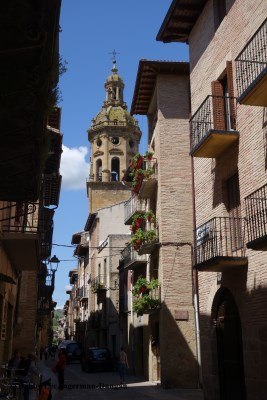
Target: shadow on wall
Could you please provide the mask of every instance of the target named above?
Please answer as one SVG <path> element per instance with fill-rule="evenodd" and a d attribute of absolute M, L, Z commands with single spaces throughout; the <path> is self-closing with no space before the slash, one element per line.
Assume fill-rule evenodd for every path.
<path fill-rule="evenodd" d="M 212 40 L 220 24 L 220 21 L 219 10 L 220 3 L 224 2 L 221 0 L 208 1 L 204 9 L 206 10 L 205 18 L 200 18 L 197 22 L 198 28 L 196 31 L 197 35 L 193 33 L 194 41 L 194 45 L 193 52 L 194 50 L 193 58 L 190 54 L 190 67 L 191 71 L 192 71 L 207 48 Z M 228 14 L 234 4 L 235 0 L 226 0 L 226 15 Z M 200 36 L 201 40 L 197 40 Z M 206 34 L 200 34 L 204 32 Z M 192 50 L 190 47 L 190 53 Z M 193 27 L 193 32 L 195 32 L 194 29 Z M 191 41 L 189 44 L 191 45 Z M 209 21 L 209 23 L 206 22 Z"/>
<path fill-rule="evenodd" d="M 222 273 L 219 290 L 215 294 L 212 305 L 211 316 L 200 313 L 200 323 L 202 358 L 203 384 L 206 399 L 239 400 L 265 398 L 267 387 L 267 288 L 259 286 L 255 279 L 253 288 L 248 292 L 247 287 L 247 271 L 242 270 L 232 272 Z"/>

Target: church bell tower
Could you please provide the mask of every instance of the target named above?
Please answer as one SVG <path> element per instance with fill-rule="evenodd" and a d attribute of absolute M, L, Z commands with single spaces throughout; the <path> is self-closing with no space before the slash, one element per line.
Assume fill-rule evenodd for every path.
<path fill-rule="evenodd" d="M 87 184 L 87 190 L 90 212 L 94 212 L 98 209 L 127 200 L 130 196 L 130 191 L 122 182 L 122 178 L 132 159 L 138 150 L 141 134 L 138 123 L 130 114 L 127 110 L 127 106 L 123 99 L 124 82 L 118 74 L 118 70 L 116 66 L 116 59 L 113 60 L 112 74 L 106 79 L 105 86 L 106 97 L 101 110 L 96 117 L 92 119 L 92 124 L 88 131 L 88 139 L 91 145 L 91 155 L 90 178 Z"/>

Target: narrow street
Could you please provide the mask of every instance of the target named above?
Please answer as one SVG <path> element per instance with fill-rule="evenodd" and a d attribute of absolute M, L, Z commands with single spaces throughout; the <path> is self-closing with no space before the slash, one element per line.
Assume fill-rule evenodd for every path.
<path fill-rule="evenodd" d="M 52 373 L 51 368 L 54 364 L 54 360 L 51 359 L 46 362 L 42 361 L 38 363 L 42 371 L 51 372 L 52 384 L 52 399 L 64 399 L 68 400 L 73 399 L 86 399 L 90 398 L 102 400 L 123 399 L 134 399 L 145 400 L 150 399 L 173 400 L 203 400 L 202 390 L 171 389 L 165 390 L 158 386 L 129 375 L 126 378 L 126 385 L 124 388 L 118 387 L 119 383 L 119 377 L 117 372 L 89 373 L 81 371 L 80 364 L 68 364 L 65 371 L 65 389 L 61 391 L 57 389 L 57 382 L 56 375 Z M 35 400 L 35 393 L 31 393 L 31 400 Z"/>

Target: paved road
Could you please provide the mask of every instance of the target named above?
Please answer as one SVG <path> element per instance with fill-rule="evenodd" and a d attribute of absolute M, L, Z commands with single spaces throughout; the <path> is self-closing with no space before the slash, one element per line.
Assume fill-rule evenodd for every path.
<path fill-rule="evenodd" d="M 155 384 L 143 381 L 131 376 L 126 376 L 126 387 L 120 387 L 119 382 L 119 377 L 117 372 L 96 373 L 89 373 L 81 371 L 80 364 L 68 364 L 65 373 L 65 389 L 61 391 L 56 388 L 57 384 L 56 376 L 52 373 L 52 384 L 55 386 L 52 391 L 53 400 L 86 400 L 90 399 L 99 400 L 130 400 L 132 399 L 145 400 L 203 400 L 202 391 L 198 390 L 163 389 Z M 51 360 L 41 364 L 41 368 L 47 372 L 51 372 L 51 367 L 54 362 Z M 36 398 L 33 392 L 30 400 L 36 400 Z"/>

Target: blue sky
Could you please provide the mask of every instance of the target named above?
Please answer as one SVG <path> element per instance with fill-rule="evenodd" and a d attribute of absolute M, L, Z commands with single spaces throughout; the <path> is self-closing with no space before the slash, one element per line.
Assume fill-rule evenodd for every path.
<path fill-rule="evenodd" d="M 62 100 L 60 104 L 62 108 L 61 130 L 63 134 L 63 150 L 61 166 L 61 173 L 63 177 L 63 185 L 60 197 L 60 204 L 55 214 L 53 243 L 69 246 L 71 241 L 72 233 L 83 230 L 88 214 L 88 200 L 86 194 L 86 179 L 89 175 L 89 165 L 90 149 L 87 137 L 87 130 L 91 124 L 91 120 L 100 110 L 105 97 L 104 83 L 112 68 L 111 53 L 115 48 L 118 53 L 117 58 L 117 67 L 125 82 L 124 97 L 130 110 L 139 59 L 188 61 L 188 49 L 186 45 L 180 44 L 164 44 L 155 40 L 158 31 L 172 0 L 137 0 L 133 1 L 125 0 L 63 0 L 61 10 L 60 53 L 63 59 L 67 61 L 67 72 L 60 78 L 60 87 L 62 94 Z M 56 254 L 61 261 L 56 276 L 56 286 L 53 299 L 62 307 L 67 298 L 65 287 L 68 283 L 68 272 L 78 264 L 73 255 L 74 248 L 53 245 L 52 255 Z M 140 152 L 146 151 L 147 146 L 146 117 L 136 116 L 143 134 L 140 146 Z"/>

